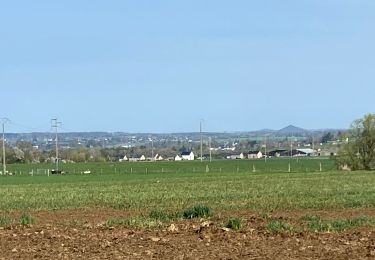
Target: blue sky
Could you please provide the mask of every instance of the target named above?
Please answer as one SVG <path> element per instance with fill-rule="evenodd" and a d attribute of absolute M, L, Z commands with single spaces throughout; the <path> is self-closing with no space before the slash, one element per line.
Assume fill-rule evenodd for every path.
<path fill-rule="evenodd" d="M 7 127 L 14 132 L 50 131 L 50 118 L 58 117 L 63 123 L 63 131 L 179 132 L 198 131 L 200 119 L 204 119 L 204 131 L 242 131 L 266 128 L 278 129 L 290 124 L 310 129 L 327 128 L 347 128 L 353 120 L 374 111 L 375 81 L 375 0 L 264 0 L 260 1 L 242 0 L 225 1 L 217 0 L 169 0 L 97 1 L 93 0 L 33 1 L 0 1 L 0 76 L 1 102 L 0 117 L 9 117 L 13 123 Z"/>

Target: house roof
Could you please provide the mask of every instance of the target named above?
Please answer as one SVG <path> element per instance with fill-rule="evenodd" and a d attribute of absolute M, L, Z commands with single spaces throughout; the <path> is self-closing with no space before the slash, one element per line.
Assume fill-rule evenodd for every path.
<path fill-rule="evenodd" d="M 250 151 L 249 154 L 257 154 L 261 151 L 257 150 L 259 151 Z"/>
<path fill-rule="evenodd" d="M 275 150 L 269 151 L 272 152 L 278 153 L 282 152 L 289 151 L 285 149 L 277 149 Z"/>
<path fill-rule="evenodd" d="M 181 154 L 182 156 L 186 155 L 190 155 L 191 154 L 191 150 L 190 152 L 182 152 Z"/>
<path fill-rule="evenodd" d="M 304 149 L 295 149 L 298 151 L 306 154 L 310 154 L 315 152 L 315 150 L 308 148 Z"/>

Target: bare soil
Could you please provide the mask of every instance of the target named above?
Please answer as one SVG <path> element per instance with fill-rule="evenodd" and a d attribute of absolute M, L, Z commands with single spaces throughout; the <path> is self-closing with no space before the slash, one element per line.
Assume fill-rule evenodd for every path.
<path fill-rule="evenodd" d="M 342 232 L 316 232 L 303 229 L 299 231 L 271 233 L 264 227 L 272 220 L 281 220 L 294 225 L 302 226 L 301 217 L 308 215 L 316 215 L 326 219 L 351 218 L 364 215 L 375 217 L 375 209 L 367 209 L 336 211 L 304 211 L 274 212 L 270 214 L 263 214 L 246 211 L 228 212 L 220 212 L 208 220 L 182 220 L 166 223 L 160 228 L 148 230 L 118 226 L 110 227 L 106 225 L 106 221 L 113 218 L 126 218 L 139 216 L 142 212 L 105 209 L 95 209 L 91 210 L 68 210 L 31 212 L 32 216 L 36 218 L 36 224 L 25 226 L 14 224 L 0 229 L 0 259 L 152 259 L 375 259 L 375 231 L 373 227 L 362 227 Z M 239 231 L 224 229 L 223 225 L 230 216 L 235 216 L 243 219 L 244 227 Z M 21 212 L 11 212 L 10 215 L 15 218 L 20 216 Z"/>

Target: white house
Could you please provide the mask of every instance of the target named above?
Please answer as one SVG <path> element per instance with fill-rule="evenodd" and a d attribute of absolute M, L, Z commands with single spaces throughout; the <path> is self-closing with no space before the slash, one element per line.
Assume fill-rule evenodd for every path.
<path fill-rule="evenodd" d="M 248 155 L 248 159 L 259 159 L 263 157 L 263 155 L 261 151 L 250 151 Z"/>
<path fill-rule="evenodd" d="M 161 155 L 157 154 L 154 156 L 154 161 L 162 161 L 164 159 Z"/>
<path fill-rule="evenodd" d="M 194 160 L 195 156 L 194 158 L 194 154 L 191 150 L 191 152 L 185 152 L 181 153 L 182 160 Z"/>
<path fill-rule="evenodd" d="M 182 159 L 179 155 L 175 155 L 177 156 L 173 159 L 176 161 L 182 161 Z"/>
<path fill-rule="evenodd" d="M 246 157 L 247 156 L 243 153 L 242 153 L 238 155 L 231 155 L 227 156 L 227 159 L 234 159 L 232 160 L 239 159 L 245 159 Z"/>
<path fill-rule="evenodd" d="M 119 159 L 119 162 L 128 161 L 129 160 L 127 156 L 126 155 L 121 159 Z"/>
<path fill-rule="evenodd" d="M 139 159 L 139 161 L 145 161 L 146 159 L 146 158 L 143 154 Z"/>

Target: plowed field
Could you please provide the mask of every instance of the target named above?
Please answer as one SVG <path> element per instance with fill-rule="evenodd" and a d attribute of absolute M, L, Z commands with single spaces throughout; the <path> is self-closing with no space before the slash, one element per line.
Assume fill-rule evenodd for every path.
<path fill-rule="evenodd" d="M 0 228 L 0 259 L 106 259 L 375 259 L 375 231 L 373 226 L 362 226 L 350 228 L 339 231 L 316 231 L 309 229 L 304 220 L 304 216 L 318 216 L 325 220 L 342 219 L 352 219 L 363 216 L 375 218 L 375 209 L 356 209 L 337 211 L 296 211 L 276 212 L 263 214 L 247 211 L 227 212 L 229 211 L 216 212 L 212 218 L 189 220 L 180 219 L 161 223 L 158 227 L 148 228 L 125 225 L 109 225 L 108 219 L 127 219 L 139 216 L 143 212 L 120 210 L 93 209 L 87 210 L 34 211 L 29 213 L 35 218 L 35 223 L 30 225 L 22 225 L 18 223 L 13 223 Z M 239 230 L 225 229 L 225 223 L 231 215 L 241 218 L 243 227 Z M 277 229 L 272 230 L 266 225 L 273 221 L 287 223 L 293 228 L 289 230 Z M 21 212 L 8 212 L 13 219 L 20 218 Z"/>

